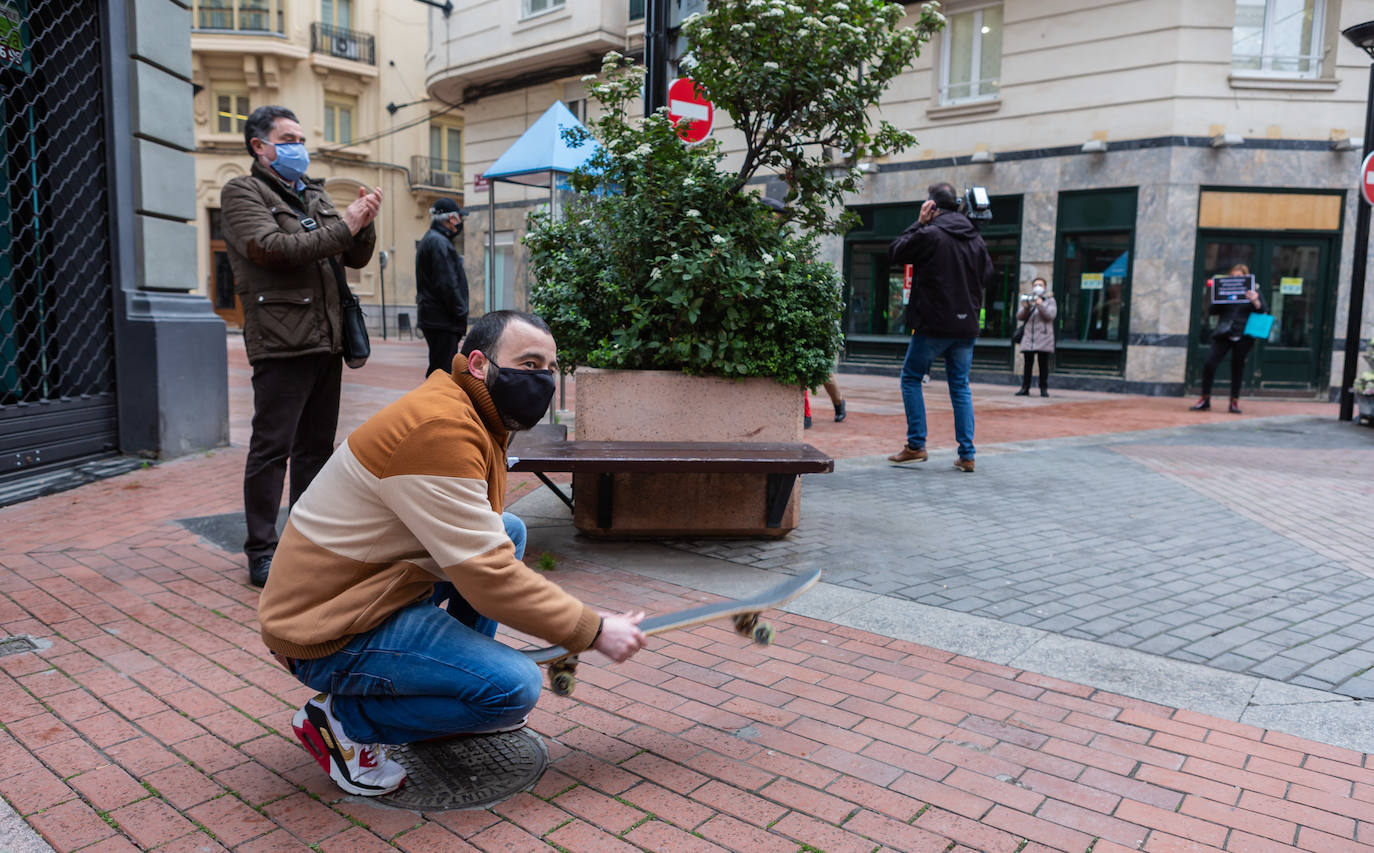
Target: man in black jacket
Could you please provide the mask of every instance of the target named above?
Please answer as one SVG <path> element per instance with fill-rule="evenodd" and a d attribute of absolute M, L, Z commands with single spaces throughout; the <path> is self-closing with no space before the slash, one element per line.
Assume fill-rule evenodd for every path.
<path fill-rule="evenodd" d="M 452 241 L 463 230 L 462 210 L 451 199 L 441 198 L 430 209 L 431 227 L 419 242 L 416 258 L 416 275 L 418 323 L 428 345 L 429 360 L 426 376 L 437 370 L 449 371 L 467 327 L 469 290 L 461 258 Z"/>
<path fill-rule="evenodd" d="M 926 423 L 922 381 L 935 360 L 943 355 L 952 406 L 958 449 L 957 470 L 974 472 L 974 420 L 969 378 L 974 342 L 979 332 L 983 294 L 994 273 L 988 249 L 971 221 L 957 210 L 958 202 L 952 185 L 943 182 L 931 185 L 918 219 L 891 245 L 889 253 L 892 265 L 911 264 L 914 268 L 913 286 L 906 311 L 906 324 L 912 334 L 901 375 L 900 384 L 907 421 L 907 440 L 901 451 L 887 458 L 895 464 L 924 462 L 928 457 L 926 450 Z"/>

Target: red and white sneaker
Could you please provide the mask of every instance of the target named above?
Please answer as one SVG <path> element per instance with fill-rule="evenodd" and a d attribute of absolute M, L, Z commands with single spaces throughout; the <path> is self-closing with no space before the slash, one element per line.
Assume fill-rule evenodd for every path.
<path fill-rule="evenodd" d="M 389 757 L 389 747 L 381 744 L 360 744 L 350 740 L 330 710 L 331 696 L 320 694 L 307 702 L 293 717 L 293 729 L 305 747 L 340 788 L 349 793 L 361 796 L 377 796 L 389 793 L 399 788 L 406 779 L 406 768 Z"/>

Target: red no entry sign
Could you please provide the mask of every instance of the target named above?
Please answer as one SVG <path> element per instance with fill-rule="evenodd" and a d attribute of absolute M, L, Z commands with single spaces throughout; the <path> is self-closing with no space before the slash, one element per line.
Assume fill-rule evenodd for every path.
<path fill-rule="evenodd" d="M 691 145 L 701 142 L 710 134 L 713 124 L 714 107 L 711 101 L 698 94 L 693 81 L 689 78 L 678 78 L 671 83 L 668 90 L 669 120 L 676 123 L 684 119 L 692 121 L 685 130 L 679 133 L 680 138 Z"/>
<path fill-rule="evenodd" d="M 1360 191 L 1363 197 L 1369 205 L 1374 205 L 1374 174 L 1371 161 L 1374 161 L 1374 152 L 1365 158 L 1360 169 L 1360 175 L 1359 179 Z"/>

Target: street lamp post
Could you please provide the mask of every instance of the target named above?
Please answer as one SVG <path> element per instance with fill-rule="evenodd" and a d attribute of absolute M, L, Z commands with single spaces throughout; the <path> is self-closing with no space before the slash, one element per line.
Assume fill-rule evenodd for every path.
<path fill-rule="evenodd" d="M 1367 266 L 1371 208 L 1362 187 L 1357 193 L 1357 214 L 1348 319 L 1345 343 L 1345 353 L 1340 392 L 1340 420 L 1353 420 L 1354 408 L 1353 386 L 1357 372 Z M 1374 63 L 1371 63 L 1367 99 L 1362 161 L 1374 151 Z M 1374 59 L 1374 21 L 1355 25 L 1343 30 L 1343 36 Z"/>

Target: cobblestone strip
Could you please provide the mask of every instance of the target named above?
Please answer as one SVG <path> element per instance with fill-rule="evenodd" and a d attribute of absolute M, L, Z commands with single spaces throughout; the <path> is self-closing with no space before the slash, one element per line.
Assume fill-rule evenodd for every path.
<path fill-rule="evenodd" d="M 769 550 L 750 543 L 683 541 L 672 546 L 772 571 L 793 572 L 820 566 L 831 583 L 1192 662 L 1364 698 L 1374 694 L 1374 585 L 1367 556 L 1350 551 L 1364 532 L 1357 507 L 1371 505 L 1374 455 L 1341 425 L 1312 422 L 1273 428 L 1179 430 L 1165 441 L 1041 442 L 1031 450 L 993 454 L 976 477 L 957 477 L 936 461 L 901 469 L 874 459 L 841 461 L 834 474 L 806 479 L 803 528 Z M 1294 435 L 1310 449 L 1293 449 Z"/>

